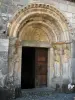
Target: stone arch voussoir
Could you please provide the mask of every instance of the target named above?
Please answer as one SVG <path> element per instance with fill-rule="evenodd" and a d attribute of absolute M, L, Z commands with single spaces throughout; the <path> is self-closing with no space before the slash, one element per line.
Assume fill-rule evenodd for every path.
<path fill-rule="evenodd" d="M 14 16 L 14 18 L 11 20 L 11 22 L 8 24 L 8 33 L 10 37 L 17 37 L 17 34 L 19 34 L 19 32 L 20 30 L 19 30 L 23 26 L 24 27 L 24 25 L 26 25 L 28 23 L 32 21 L 30 20 L 32 18 L 33 21 L 35 21 L 38 20 L 39 17 L 42 16 L 42 19 L 39 20 L 42 21 L 43 24 L 43 20 L 42 20 L 43 18 L 45 18 L 45 22 L 44 23 L 46 23 L 48 26 L 50 26 L 50 21 L 53 23 L 55 22 L 57 23 L 57 25 L 53 27 L 53 29 L 52 30 L 54 30 L 55 29 L 55 27 L 57 28 L 58 27 L 58 30 L 55 30 L 53 34 L 55 33 L 57 37 L 57 38 L 55 38 L 56 39 L 56 42 L 61 40 L 60 39 L 57 40 L 57 38 L 59 38 L 59 34 L 58 34 L 58 37 L 56 33 L 61 33 L 62 36 L 63 36 L 63 40 L 62 41 L 69 41 L 69 31 L 68 30 L 69 30 L 68 23 L 67 19 L 65 17 L 59 10 L 57 10 L 53 5 L 47 5 L 47 4 L 30 4 L 30 5 L 28 5 L 27 7 L 25 7 L 19 11 L 19 12 Z M 37 19 L 35 17 L 37 17 Z M 46 28 L 47 28 L 47 25 Z M 34 19 L 36 19 L 34 20 Z M 53 22 L 53 21 L 55 21 Z M 43 17 L 44 16 L 44 17 Z"/>

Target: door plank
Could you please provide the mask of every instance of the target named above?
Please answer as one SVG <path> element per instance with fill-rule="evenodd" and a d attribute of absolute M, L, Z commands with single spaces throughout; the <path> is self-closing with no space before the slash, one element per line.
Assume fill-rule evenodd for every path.
<path fill-rule="evenodd" d="M 35 87 L 46 87 L 47 85 L 47 63 L 48 53 L 48 49 L 46 48 L 36 48 L 35 51 Z"/>

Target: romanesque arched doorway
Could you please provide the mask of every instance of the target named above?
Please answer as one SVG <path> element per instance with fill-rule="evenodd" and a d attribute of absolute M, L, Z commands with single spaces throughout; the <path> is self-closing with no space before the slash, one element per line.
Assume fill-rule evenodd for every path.
<path fill-rule="evenodd" d="M 52 5 L 38 4 L 32 4 L 22 9 L 17 13 L 13 19 L 8 25 L 8 33 L 10 38 L 9 51 L 9 58 L 12 58 L 10 59 L 9 60 L 9 68 L 10 76 L 14 76 L 14 83 L 17 87 L 17 85 L 21 85 L 21 67 L 22 59 L 21 61 L 22 53 L 22 47 L 28 47 L 43 48 L 44 51 L 44 48 L 47 48 L 47 54 L 48 56 L 47 63 L 48 61 L 47 66 L 47 86 L 49 86 L 57 84 L 57 83 L 60 84 L 60 79 L 63 80 L 65 79 L 70 80 L 70 74 L 71 76 L 70 72 L 69 74 L 70 66 L 68 66 L 69 62 L 68 61 L 70 57 L 70 52 L 69 35 L 67 21 L 63 14 Z M 37 76 L 36 81 L 37 79 L 36 83 L 39 82 L 39 78 Z M 67 58 L 64 60 L 65 56 Z M 66 64 L 66 60 L 67 62 L 67 67 Z M 40 87 L 37 85 L 36 85 L 36 86 Z M 42 78 L 43 80 L 43 77 Z"/>

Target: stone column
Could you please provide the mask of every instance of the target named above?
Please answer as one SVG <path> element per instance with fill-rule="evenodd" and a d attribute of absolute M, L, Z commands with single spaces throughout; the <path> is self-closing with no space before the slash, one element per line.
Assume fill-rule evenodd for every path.
<path fill-rule="evenodd" d="M 52 79 L 54 76 L 54 51 L 52 47 L 48 50 L 48 87 L 55 87 L 53 83 Z"/>

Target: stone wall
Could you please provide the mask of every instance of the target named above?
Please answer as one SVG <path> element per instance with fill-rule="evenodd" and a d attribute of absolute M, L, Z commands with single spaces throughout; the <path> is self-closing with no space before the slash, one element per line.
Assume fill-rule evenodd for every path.
<path fill-rule="evenodd" d="M 7 83 L 8 73 L 8 46 L 9 40 L 7 39 L 0 39 L 0 87 L 5 87 L 6 83 Z"/>

